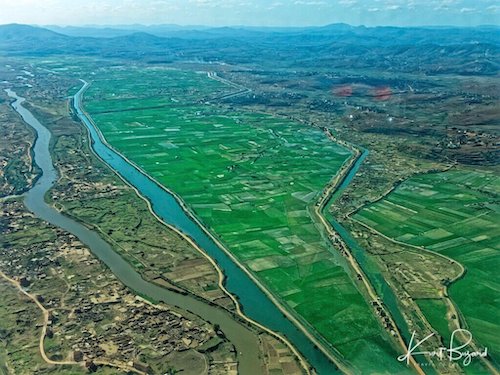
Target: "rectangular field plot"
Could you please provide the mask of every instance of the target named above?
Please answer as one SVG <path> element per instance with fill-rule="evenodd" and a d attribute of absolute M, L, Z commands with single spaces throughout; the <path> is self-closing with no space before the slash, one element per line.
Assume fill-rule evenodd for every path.
<path fill-rule="evenodd" d="M 230 88 L 201 74 L 169 70 L 140 72 L 117 69 L 98 75 L 86 95 L 85 107 L 109 143 L 165 186 L 178 194 L 207 226 L 220 237 L 229 250 L 253 272 L 279 298 L 333 345 L 339 345 L 339 349 L 346 358 L 354 358 L 353 366 L 361 368 L 366 360 L 383 364 L 392 363 L 393 369 L 402 369 L 396 359 L 396 355 L 367 303 L 343 268 L 335 263 L 331 250 L 308 212 L 317 197 L 350 155 L 349 151 L 332 142 L 318 129 L 267 115 L 236 110 L 206 103 L 206 99 L 228 92 Z M 360 347 L 374 347 L 375 357 L 354 355 Z"/>
<path fill-rule="evenodd" d="M 498 292 L 500 288 L 500 279 L 497 274 L 500 263 L 500 177 L 492 173 L 483 171 L 454 170 L 447 172 L 414 177 L 404 183 L 383 200 L 365 208 L 355 215 L 356 219 L 392 238 L 412 245 L 421 246 L 454 259 L 463 265 L 467 271 L 465 277 L 451 286 L 450 294 L 463 314 L 474 336 L 482 346 L 487 346 L 494 356 L 500 354 L 500 331 L 498 327 Z M 435 316 L 429 316 L 429 320 L 436 321 Z"/>

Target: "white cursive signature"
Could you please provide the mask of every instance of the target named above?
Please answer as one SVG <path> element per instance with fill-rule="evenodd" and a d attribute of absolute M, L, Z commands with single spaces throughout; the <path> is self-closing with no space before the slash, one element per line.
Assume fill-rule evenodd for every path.
<path fill-rule="evenodd" d="M 411 357 L 418 354 L 425 355 L 432 357 L 436 357 L 442 360 L 447 359 L 450 361 L 458 361 L 463 359 L 463 365 L 468 366 L 471 362 L 472 358 L 477 357 L 486 357 L 488 353 L 488 347 L 483 350 L 476 351 L 464 350 L 472 341 L 472 335 L 468 330 L 462 329 L 456 329 L 451 335 L 449 348 L 445 347 L 440 347 L 432 351 L 415 351 L 419 346 L 433 336 L 435 336 L 433 332 L 421 340 L 416 342 L 415 337 L 416 331 L 413 332 L 408 347 L 407 353 L 398 357 L 398 361 L 405 361 L 408 365 Z M 458 334 L 462 334 L 465 339 L 465 344 L 460 344 L 459 346 L 455 346 L 455 336 Z"/>

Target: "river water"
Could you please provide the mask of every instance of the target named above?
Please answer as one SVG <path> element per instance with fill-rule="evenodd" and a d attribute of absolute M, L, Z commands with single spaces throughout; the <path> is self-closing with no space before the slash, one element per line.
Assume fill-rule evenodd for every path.
<path fill-rule="evenodd" d="M 88 129 L 94 152 L 115 171 L 150 201 L 152 208 L 159 217 L 188 235 L 211 257 L 215 260 L 226 276 L 226 286 L 229 291 L 237 296 L 246 315 L 273 330 L 283 333 L 306 358 L 319 374 L 339 374 L 336 366 L 312 343 L 310 339 L 289 320 L 282 313 L 257 285 L 253 282 L 185 211 L 175 197 L 131 164 L 106 144 L 97 130 L 81 109 L 82 96 L 88 86 L 86 82 L 73 99 L 74 108 L 78 116 Z M 259 364 L 259 351 L 256 336 L 244 325 L 236 321 L 230 313 L 192 297 L 173 292 L 146 281 L 98 235 L 81 224 L 63 215 L 45 203 L 45 194 L 53 185 L 57 177 L 49 150 L 50 132 L 26 109 L 20 104 L 25 100 L 10 90 L 6 90 L 9 96 L 17 100 L 11 105 L 37 133 L 37 139 L 33 149 L 35 162 L 43 172 L 42 176 L 31 190 L 26 193 L 25 201 L 26 207 L 37 216 L 76 235 L 124 284 L 138 293 L 192 312 L 204 319 L 220 326 L 225 335 L 235 346 L 239 354 L 240 365 L 239 369 L 242 374 L 255 374 Z M 349 233 L 337 222 L 327 215 L 334 228 L 344 239 L 353 250 L 359 262 L 382 297 L 403 332 L 403 336 L 407 336 L 407 328 L 397 307 L 394 295 L 381 275 L 373 271 L 363 251 Z M 333 202 L 349 184 L 367 155 L 366 150 L 351 170 L 329 202 Z"/>
<path fill-rule="evenodd" d="M 55 183 L 57 176 L 49 150 L 51 134 L 21 103 L 25 100 L 7 88 L 6 93 L 15 100 L 11 106 L 18 112 L 26 123 L 33 127 L 37 134 L 37 138 L 33 148 L 35 162 L 42 171 L 42 175 L 33 188 L 26 193 L 24 202 L 27 208 L 38 217 L 73 234 L 83 243 L 127 286 L 136 292 L 195 313 L 205 320 L 218 325 L 237 350 L 239 359 L 239 369 L 242 374 L 254 375 L 259 367 L 259 348 L 256 335 L 245 326 L 234 319 L 231 313 L 201 301 L 191 296 L 173 292 L 146 281 L 120 256 L 98 235 L 81 224 L 63 215 L 46 203 L 44 199 L 46 193 Z"/>
<path fill-rule="evenodd" d="M 340 197 L 352 181 L 364 161 L 369 153 L 365 148 L 354 164 L 326 205 L 323 213 L 336 232 L 339 234 L 352 251 L 357 261 L 377 293 L 385 304 L 398 327 L 403 338 L 408 342 L 411 336 L 409 332 L 408 326 L 399 308 L 396 295 L 383 276 L 379 268 L 371 258 L 367 254 L 366 250 L 360 246 L 354 237 L 328 212 L 328 208 Z"/>

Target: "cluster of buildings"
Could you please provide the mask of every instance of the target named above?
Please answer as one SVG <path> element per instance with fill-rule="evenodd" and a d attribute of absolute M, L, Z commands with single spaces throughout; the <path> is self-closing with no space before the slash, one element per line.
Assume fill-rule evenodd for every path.
<path fill-rule="evenodd" d="M 229 365 L 235 367 L 237 363 L 235 350 L 227 350 L 227 341 L 218 335 L 212 326 L 193 315 L 184 313 L 163 305 L 154 305 L 128 291 L 110 272 L 106 272 L 104 268 L 73 235 L 42 223 L 25 210 L 21 200 L 5 202 L 0 218 L 3 236 L 0 252 L 0 269 L 10 277 L 18 280 L 26 291 L 35 296 L 49 313 L 45 339 L 47 356 L 54 360 L 68 360 L 84 364 L 91 372 L 99 365 L 113 363 L 134 368 L 143 373 L 158 373 L 147 362 L 158 360 L 163 365 L 169 364 L 161 358 L 193 349 L 201 353 L 216 351 L 220 344 L 224 344 L 224 353 Z"/>
<path fill-rule="evenodd" d="M 500 138 L 496 134 L 452 127 L 447 130 L 447 135 L 441 143 L 442 147 L 447 149 L 447 153 L 459 162 L 467 164 L 496 164 L 500 155 Z"/>
<path fill-rule="evenodd" d="M 147 345 L 149 350 L 155 357 L 162 358 L 175 351 L 179 352 L 191 349 L 196 349 L 215 336 L 215 332 L 207 325 L 187 319 L 175 311 L 160 308 L 127 296 L 127 297 L 95 304 L 84 301 L 75 311 L 75 320 L 81 329 L 81 334 L 73 340 L 72 348 L 75 354 L 82 353 L 81 357 L 87 360 L 96 360 L 104 357 L 125 362 L 137 357 L 140 351 L 138 348 Z M 101 323 L 97 329 L 92 323 Z M 110 322 L 109 315 L 115 316 Z"/>

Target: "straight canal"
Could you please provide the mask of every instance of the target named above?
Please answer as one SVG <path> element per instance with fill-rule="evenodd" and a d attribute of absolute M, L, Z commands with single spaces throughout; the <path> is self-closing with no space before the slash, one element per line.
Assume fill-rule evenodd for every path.
<path fill-rule="evenodd" d="M 7 94 L 16 100 L 11 105 L 20 115 L 37 133 L 37 138 L 33 148 L 35 162 L 42 171 L 42 175 L 33 188 L 25 194 L 25 206 L 38 217 L 73 234 L 83 243 L 128 287 L 138 293 L 194 313 L 203 319 L 219 326 L 238 352 L 239 370 L 241 374 L 255 374 L 261 360 L 256 334 L 227 311 L 192 297 L 171 291 L 144 280 L 136 270 L 112 249 L 98 234 L 79 223 L 63 215 L 45 202 L 45 196 L 57 180 L 57 172 L 54 167 L 49 149 L 51 134 L 22 104 L 25 99 L 16 95 L 14 91 L 7 89 Z M 103 142 L 98 131 L 80 107 L 81 98 L 87 87 L 86 82 L 73 99 L 74 108 L 78 116 L 88 129 L 94 152 L 123 178 L 150 201 L 152 208 L 159 217 L 191 237 L 207 254 L 215 260 L 226 276 L 226 288 L 237 297 L 246 315 L 271 329 L 284 334 L 315 369 L 320 374 L 339 374 L 338 369 L 323 352 L 318 349 L 309 338 L 290 321 L 283 314 L 258 286 L 252 281 L 184 210 L 176 198 L 136 168 Z"/>

